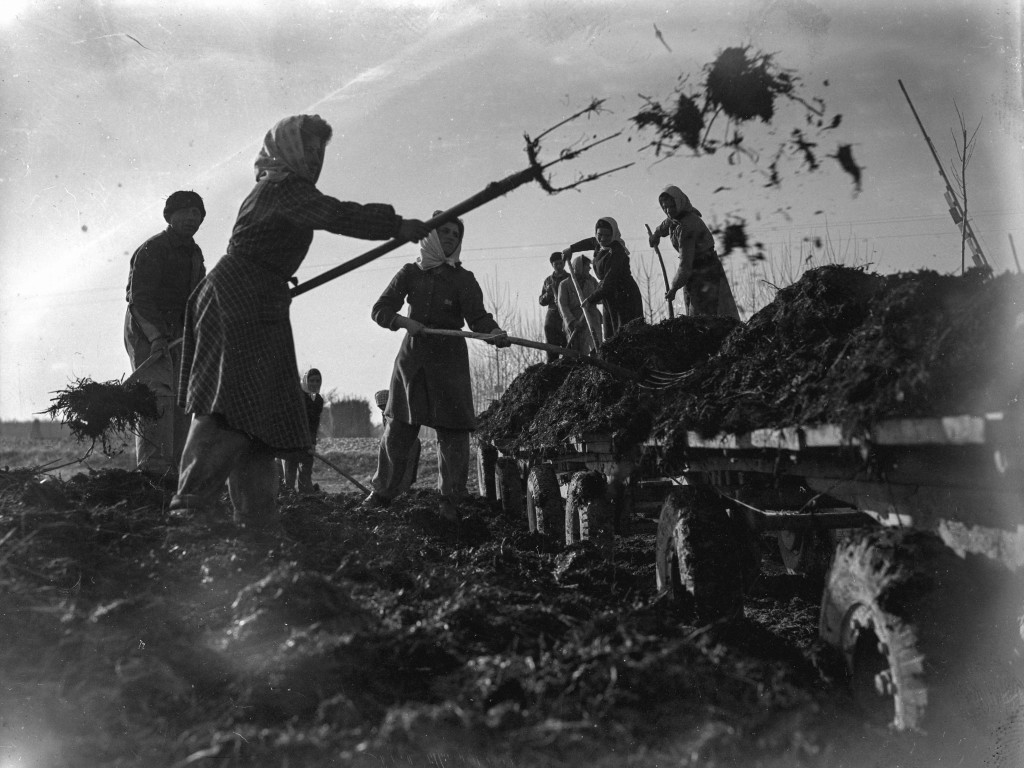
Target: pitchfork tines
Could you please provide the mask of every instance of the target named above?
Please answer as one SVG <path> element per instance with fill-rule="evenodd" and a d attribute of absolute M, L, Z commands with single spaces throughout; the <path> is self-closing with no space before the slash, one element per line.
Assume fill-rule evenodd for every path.
<path fill-rule="evenodd" d="M 683 385 L 688 383 L 696 377 L 696 369 L 692 369 L 684 372 L 673 372 L 656 369 L 644 369 L 642 377 L 638 384 L 642 388 L 653 390 L 664 390 L 679 385 Z"/>

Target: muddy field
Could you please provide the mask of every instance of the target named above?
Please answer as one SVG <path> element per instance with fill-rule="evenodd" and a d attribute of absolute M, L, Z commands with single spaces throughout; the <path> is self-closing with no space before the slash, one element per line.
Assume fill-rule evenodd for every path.
<path fill-rule="evenodd" d="M 173 522 L 165 513 L 170 491 L 125 470 L 108 469 L 58 481 L 11 469 L 0 474 L 0 612 L 4 634 L 0 646 L 0 761 L 17 766 L 727 766 L 894 766 L 977 765 L 996 754 L 991 728 L 965 708 L 946 735 L 897 734 L 866 721 L 847 697 L 841 664 L 816 640 L 818 585 L 784 573 L 765 540 L 765 570 L 749 594 L 744 618 L 707 625 L 655 594 L 652 523 L 640 521 L 634 534 L 616 539 L 611 560 L 585 542 L 566 549 L 543 540 L 476 497 L 458 525 L 437 517 L 435 493 L 420 489 L 387 511 L 361 512 L 356 493 L 320 494 L 284 502 L 286 538 L 269 543 L 255 540 L 232 525 L 228 511 L 213 528 Z"/>
<path fill-rule="evenodd" d="M 0 766 L 93 766 L 743 766 L 861 768 L 1018 765 L 1022 708 L 993 718 L 986 686 L 968 688 L 928 733 L 897 733 L 853 705 L 842 661 L 816 638 L 821 581 L 785 573 L 772 538 L 759 539 L 763 568 L 745 596 L 744 615 L 708 624 L 655 589 L 654 519 L 640 519 L 610 547 L 588 541 L 565 547 L 474 495 L 457 524 L 437 516 L 432 446 L 426 444 L 417 487 L 386 510 L 359 510 L 360 492 L 318 463 L 319 494 L 282 499 L 286 537 L 260 541 L 234 525 L 225 501 L 220 518 L 204 525 L 170 519 L 166 509 L 172 490 L 118 466 L 68 466 L 57 479 L 27 468 L 44 463 L 31 444 L 5 445 L 0 492 Z M 569 361 L 529 368 L 483 416 L 481 436 L 520 448 L 543 448 L 581 431 L 610 432 L 625 442 L 656 436 L 671 444 L 689 428 L 711 432 L 824 420 L 860 427 L 881 416 L 975 411 L 1013 406 L 1020 394 L 1019 278 L 976 281 L 923 274 L 884 279 L 854 270 L 814 269 L 746 324 L 680 318 L 652 327 L 633 325 L 607 349 L 608 358 L 635 369 L 690 374 L 685 383 L 655 391 Z M 366 484 L 374 465 L 374 442 L 322 444 L 324 454 Z"/>

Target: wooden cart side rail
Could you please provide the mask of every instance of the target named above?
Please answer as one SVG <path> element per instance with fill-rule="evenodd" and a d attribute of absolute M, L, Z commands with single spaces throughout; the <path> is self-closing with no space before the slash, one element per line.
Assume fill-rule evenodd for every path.
<path fill-rule="evenodd" d="M 1018 414 L 991 413 L 983 416 L 965 415 L 938 417 L 886 419 L 880 421 L 865 433 L 856 432 L 835 424 L 828 424 L 759 429 L 740 434 L 720 433 L 712 437 L 704 437 L 696 431 L 686 431 L 686 446 L 693 448 L 728 450 L 768 448 L 796 451 L 818 448 L 852 447 L 868 444 L 888 446 L 957 445 L 1019 445 L 1024 443 L 1024 425 Z M 655 445 L 655 441 L 648 441 L 646 445 Z"/>

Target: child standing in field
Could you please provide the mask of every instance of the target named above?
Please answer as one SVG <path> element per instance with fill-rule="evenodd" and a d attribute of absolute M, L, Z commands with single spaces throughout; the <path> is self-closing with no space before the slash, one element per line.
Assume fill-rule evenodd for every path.
<path fill-rule="evenodd" d="M 322 378 L 320 371 L 315 368 L 311 368 L 303 375 L 301 383 L 304 394 L 303 401 L 308 421 L 313 448 L 309 454 L 297 459 L 287 459 L 284 463 L 284 491 L 294 493 L 297 476 L 298 493 L 313 493 L 316 489 L 312 482 L 312 469 L 320 422 L 324 407 L 324 400 L 320 393 Z"/>

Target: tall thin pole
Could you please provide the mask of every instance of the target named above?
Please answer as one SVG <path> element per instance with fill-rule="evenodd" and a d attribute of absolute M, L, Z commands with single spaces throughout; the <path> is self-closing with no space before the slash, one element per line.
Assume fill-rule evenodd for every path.
<path fill-rule="evenodd" d="M 898 78 L 898 83 L 918 124 L 938 167 L 939 173 L 946 187 L 946 200 L 950 207 L 950 213 L 955 223 L 961 227 L 962 238 L 967 242 L 972 252 L 972 256 L 975 266 L 992 271 L 972 228 L 960 204 L 955 192 L 955 188 L 951 183 L 945 171 L 935 148 L 916 110 L 902 81 Z"/>

